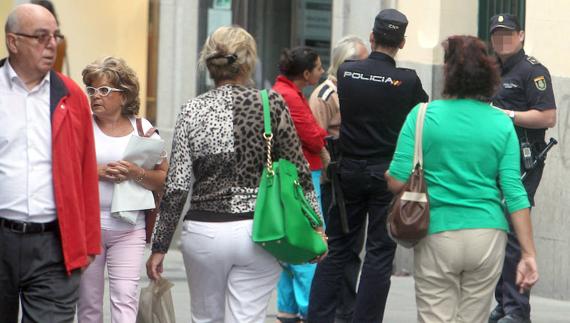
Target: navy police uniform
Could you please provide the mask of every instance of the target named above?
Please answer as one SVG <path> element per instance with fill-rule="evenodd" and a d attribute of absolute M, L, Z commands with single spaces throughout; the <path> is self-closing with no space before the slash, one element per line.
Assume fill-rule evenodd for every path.
<path fill-rule="evenodd" d="M 543 110 L 556 108 L 551 79 L 548 69 L 532 56 L 527 56 L 522 48 L 518 53 L 508 58 L 505 62 L 501 62 L 501 80 L 499 89 L 492 99 L 493 105 L 500 108 L 514 111 Z M 516 285 L 516 269 L 521 256 L 520 245 L 511 224 L 506 250 L 505 260 L 502 273 L 495 292 L 495 296 L 498 303 L 497 311 L 522 319 L 530 319 L 529 292 L 519 293 L 519 289 Z M 521 144 L 528 143 L 531 147 L 532 152 L 534 157 L 546 146 L 545 139 L 545 129 L 530 129 L 514 125 Z M 541 163 L 534 168 L 528 171 L 526 179 L 523 183 L 528 195 L 530 203 L 534 206 L 534 197 L 542 176 L 544 164 Z M 504 28 L 514 30 L 521 30 L 516 17 L 509 15 L 495 15 L 491 21 L 491 31 L 496 28 Z M 521 152 L 521 172 L 525 171 Z M 510 216 L 506 216 L 510 224 Z"/>
<path fill-rule="evenodd" d="M 345 62 L 338 70 L 338 88 L 341 116 L 340 146 L 343 158 L 373 161 L 390 161 L 393 155 L 400 130 L 409 111 L 419 102 L 426 102 L 428 98 L 415 71 L 404 68 L 397 68 L 394 60 L 391 56 L 378 52 L 372 52 L 367 60 Z"/>
<path fill-rule="evenodd" d="M 516 111 L 527 111 L 531 109 L 542 110 L 556 108 L 555 100 L 550 75 L 547 69 L 538 60 L 531 56 L 527 56 L 522 48 L 518 53 L 514 55 L 501 65 L 501 81 L 499 89 L 492 99 L 493 105 L 500 108 Z M 545 139 L 545 133 L 546 129 L 534 129 L 524 128 L 515 125 L 515 129 L 517 133 L 520 143 L 529 143 L 535 156 L 546 146 Z M 528 173 L 528 176 L 524 183 L 531 203 L 534 206 L 534 196 L 541 178 L 543 168 L 543 164 Z M 521 171 L 525 169 L 521 161 Z"/>
<path fill-rule="evenodd" d="M 333 322 L 335 307 L 338 299 L 339 283 L 344 269 L 350 259 L 352 249 L 358 242 L 358 234 L 368 220 L 365 255 L 352 322 L 382 322 L 386 302 L 390 286 L 390 280 L 396 245 L 388 236 L 386 230 L 387 208 L 393 196 L 388 190 L 384 175 L 393 156 L 399 132 L 409 111 L 420 102 L 427 102 L 428 98 L 417 75 L 413 70 L 396 67 L 394 59 L 386 54 L 374 50 L 366 60 L 344 62 L 337 72 L 341 118 L 340 137 L 341 162 L 340 167 L 340 183 L 345 199 L 349 230 L 348 235 L 342 232 L 339 216 L 330 215 L 326 230 L 329 240 L 329 254 L 317 267 L 312 286 L 308 321 L 312 323 Z M 373 33 L 400 32 L 402 37 L 407 23 L 405 16 L 394 9 L 380 11 L 375 22 Z"/>

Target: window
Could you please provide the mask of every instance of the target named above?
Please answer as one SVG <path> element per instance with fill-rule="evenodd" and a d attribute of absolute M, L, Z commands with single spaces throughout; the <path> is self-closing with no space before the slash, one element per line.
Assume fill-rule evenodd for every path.
<path fill-rule="evenodd" d="M 496 14 L 503 13 L 508 13 L 516 15 L 523 30 L 525 25 L 525 14 L 526 0 L 479 0 L 479 15 L 478 37 L 485 41 L 489 41 L 489 26 L 490 18 Z"/>
<path fill-rule="evenodd" d="M 199 45 L 200 49 L 207 36 L 219 25 L 236 24 L 248 30 L 256 40 L 259 60 L 257 64 L 254 78 L 257 88 L 270 88 L 279 72 L 278 65 L 282 49 L 300 46 L 306 46 L 314 48 L 319 54 L 326 70 L 329 61 L 330 49 L 330 33 L 332 21 L 332 0 L 200 0 Z M 213 85 L 205 71 L 200 71 L 198 82 L 198 93 L 202 93 Z M 310 89 L 305 90 L 310 94 Z"/>

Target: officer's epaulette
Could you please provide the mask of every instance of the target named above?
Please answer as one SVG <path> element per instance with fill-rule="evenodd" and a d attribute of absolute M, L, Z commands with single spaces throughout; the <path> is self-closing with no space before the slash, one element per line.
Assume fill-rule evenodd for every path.
<path fill-rule="evenodd" d="M 334 92 L 334 89 L 330 86 L 328 84 L 324 84 L 318 94 L 318 98 L 323 99 L 321 100 L 327 101 L 332 93 Z"/>
<path fill-rule="evenodd" d="M 535 57 L 531 56 L 527 56 L 527 61 L 533 65 L 540 64 L 540 63 Z"/>

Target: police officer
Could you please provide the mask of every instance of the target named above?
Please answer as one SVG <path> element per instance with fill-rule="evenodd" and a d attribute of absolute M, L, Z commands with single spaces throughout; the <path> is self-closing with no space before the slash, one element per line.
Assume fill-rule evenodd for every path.
<path fill-rule="evenodd" d="M 509 14 L 500 14 L 492 17 L 490 22 L 491 44 L 500 62 L 501 70 L 501 85 L 492 100 L 494 106 L 501 108 L 513 120 L 521 147 L 521 171 L 527 171 L 528 175 L 524 183 L 530 202 L 534 206 L 534 196 L 542 175 L 544 164 L 542 163 L 530 171 L 527 166 L 534 156 L 546 146 L 545 139 L 545 130 L 554 126 L 556 121 L 556 106 L 549 72 L 538 60 L 525 54 L 523 47 L 525 35 L 520 26 L 517 17 Z M 498 305 L 491 313 L 489 323 L 524 323 L 531 322 L 530 317 L 529 292 L 520 293 L 515 283 L 516 275 L 516 266 L 521 256 L 519 243 L 512 229 L 509 234 L 503 271 L 495 293 Z"/>
<path fill-rule="evenodd" d="M 341 279 L 345 266 L 350 259 L 353 247 L 357 242 L 359 232 L 368 217 L 366 251 L 352 321 L 361 323 L 382 321 L 390 284 L 390 279 L 396 246 L 388 236 L 386 230 L 387 209 L 393 195 L 387 190 L 384 174 L 393 156 L 398 134 L 409 111 L 419 102 L 426 102 L 428 98 L 417 75 L 413 70 L 397 68 L 394 59 L 399 49 L 403 49 L 405 42 L 404 34 L 408 23 L 406 16 L 394 9 L 385 9 L 376 16 L 370 39 L 373 51 L 367 59 L 343 63 L 338 71 L 338 92 L 341 112 L 340 147 L 342 158 L 340 169 L 341 187 L 345 198 L 349 229 L 348 235 L 342 232 L 339 216 L 331 215 L 326 229 L 329 240 L 329 254 L 318 266 L 313 282 L 309 306 L 309 323 L 333 323 Z"/>

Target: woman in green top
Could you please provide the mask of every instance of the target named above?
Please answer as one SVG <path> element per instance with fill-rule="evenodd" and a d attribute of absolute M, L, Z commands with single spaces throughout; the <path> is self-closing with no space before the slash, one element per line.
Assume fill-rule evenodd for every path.
<path fill-rule="evenodd" d="M 506 114 L 487 103 L 499 81 L 498 69 L 495 60 L 487 54 L 485 43 L 472 36 L 452 36 L 442 43 L 445 51 L 444 64 L 445 81 L 443 93 L 445 99 L 429 103 L 424 123 L 423 140 L 423 151 L 425 178 L 428 186 L 431 218 L 429 233 L 414 249 L 416 299 L 419 322 L 486 322 L 494 288 L 500 276 L 504 256 L 508 223 L 504 216 L 501 199 L 504 195 L 511 220 L 522 247 L 522 257 L 518 267 L 517 278 L 521 289 L 529 289 L 538 280 L 528 198 L 520 179 L 519 145 L 512 122 Z M 402 189 L 412 170 L 416 118 L 419 106 L 409 113 L 400 134 L 392 163 L 386 175 L 390 189 L 395 193 Z"/>

